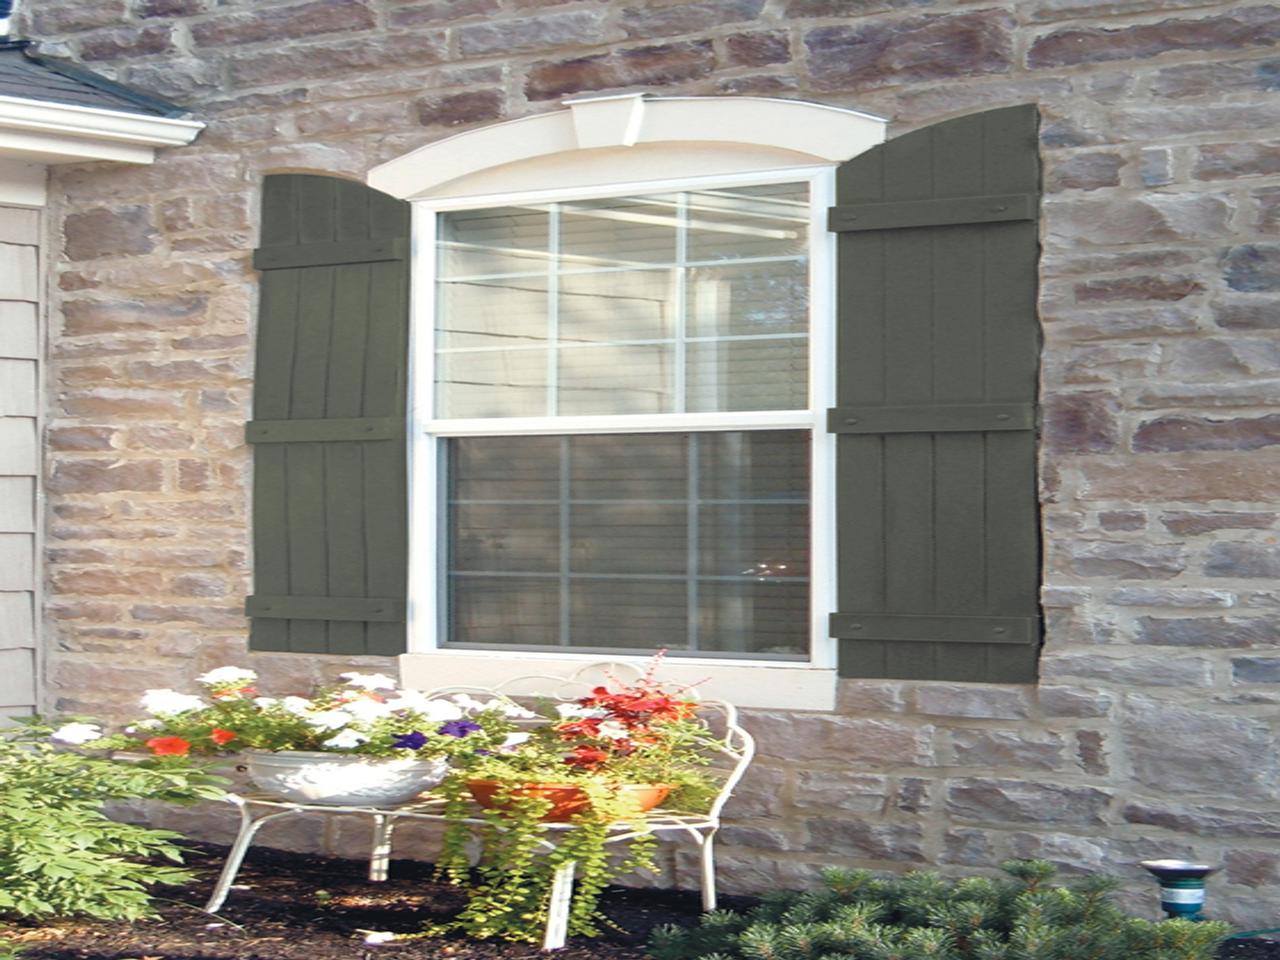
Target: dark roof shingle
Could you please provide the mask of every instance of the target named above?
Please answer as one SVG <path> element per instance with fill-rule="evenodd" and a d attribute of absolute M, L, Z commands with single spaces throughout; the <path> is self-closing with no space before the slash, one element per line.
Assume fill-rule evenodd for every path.
<path fill-rule="evenodd" d="M 12 97 L 162 117 L 179 117 L 189 113 L 186 109 L 164 100 L 141 93 L 71 63 L 42 56 L 35 52 L 31 41 L 0 41 L 0 96 Z"/>

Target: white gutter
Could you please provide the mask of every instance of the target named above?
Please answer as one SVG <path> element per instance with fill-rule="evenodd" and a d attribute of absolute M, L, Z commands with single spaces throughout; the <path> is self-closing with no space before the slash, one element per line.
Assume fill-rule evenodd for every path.
<path fill-rule="evenodd" d="M 63 163 L 97 159 L 137 163 L 153 163 L 155 147 L 188 145 L 206 125 L 202 122 L 0 95 L 0 155 L 44 163 Z"/>

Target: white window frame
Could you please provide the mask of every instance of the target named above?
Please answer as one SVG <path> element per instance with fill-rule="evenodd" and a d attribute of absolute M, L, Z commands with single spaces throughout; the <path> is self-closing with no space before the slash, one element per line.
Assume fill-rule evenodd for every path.
<path fill-rule="evenodd" d="M 648 99 L 632 96 L 569 104 L 572 109 L 483 128 L 428 146 L 370 171 L 370 184 L 412 201 L 409 444 L 410 474 L 408 652 L 399 659 L 404 683 L 427 687 L 454 682 L 490 684 L 545 668 L 599 662 L 602 654 L 511 649 L 485 650 L 436 646 L 441 624 L 439 447 L 443 438 L 469 436 L 806 428 L 811 436 L 810 585 L 810 656 L 806 662 L 679 655 L 668 659 L 663 674 L 678 682 L 699 683 L 701 692 L 748 707 L 829 710 L 835 707 L 837 644 L 828 634 L 828 616 L 835 607 L 835 437 L 826 431 L 826 410 L 834 404 L 835 235 L 827 230 L 827 210 L 834 202 L 834 172 L 838 163 L 883 141 L 884 121 L 866 114 L 794 101 L 723 98 Z M 808 410 L 800 411 L 435 420 L 433 416 L 435 389 L 436 229 L 440 213 L 455 210 L 798 181 L 810 184 L 810 366 Z M 596 157 L 607 171 L 619 148 L 638 143 L 661 149 L 654 170 L 673 171 L 698 134 L 717 144 L 716 157 L 695 166 L 701 174 L 608 182 L 592 167 Z M 795 125 L 771 120 L 801 120 L 800 131 L 818 117 L 825 121 L 822 138 L 808 137 L 799 162 L 769 162 L 774 155 L 753 147 L 802 140 Z M 494 183 L 493 171 L 511 170 L 510 192 L 482 192 L 469 188 L 468 165 L 482 172 L 482 183 Z M 566 188 L 546 161 L 559 157 L 590 174 Z M 644 664 L 646 657 L 609 653 L 609 661 Z M 625 121 L 603 135 L 608 114 Z M 742 144 L 742 164 L 733 163 L 733 143 Z"/>

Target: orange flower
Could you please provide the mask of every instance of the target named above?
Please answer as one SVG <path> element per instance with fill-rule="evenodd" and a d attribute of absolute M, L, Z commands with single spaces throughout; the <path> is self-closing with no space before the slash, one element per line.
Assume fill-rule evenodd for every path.
<path fill-rule="evenodd" d="M 160 756 L 165 755 L 184 756 L 188 754 L 191 746 L 190 742 L 180 737 L 173 736 L 152 738 L 144 743 L 155 755 Z"/>
<path fill-rule="evenodd" d="M 215 727 L 210 734 L 210 738 L 216 745 L 221 746 L 236 738 L 237 734 L 233 731 Z"/>

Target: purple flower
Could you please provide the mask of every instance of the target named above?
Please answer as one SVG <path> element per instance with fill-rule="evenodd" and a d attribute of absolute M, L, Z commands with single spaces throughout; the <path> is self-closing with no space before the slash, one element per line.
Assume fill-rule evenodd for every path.
<path fill-rule="evenodd" d="M 460 738 L 465 737 L 472 733 L 480 731 L 482 727 L 477 723 L 467 720 L 453 720 L 443 723 L 437 730 L 437 734 Z"/>
<path fill-rule="evenodd" d="M 393 747 L 397 748 L 417 750 L 422 748 L 427 742 L 427 737 L 422 733 L 418 731 L 414 731 L 406 734 L 399 734 L 393 735 L 395 740 Z"/>

